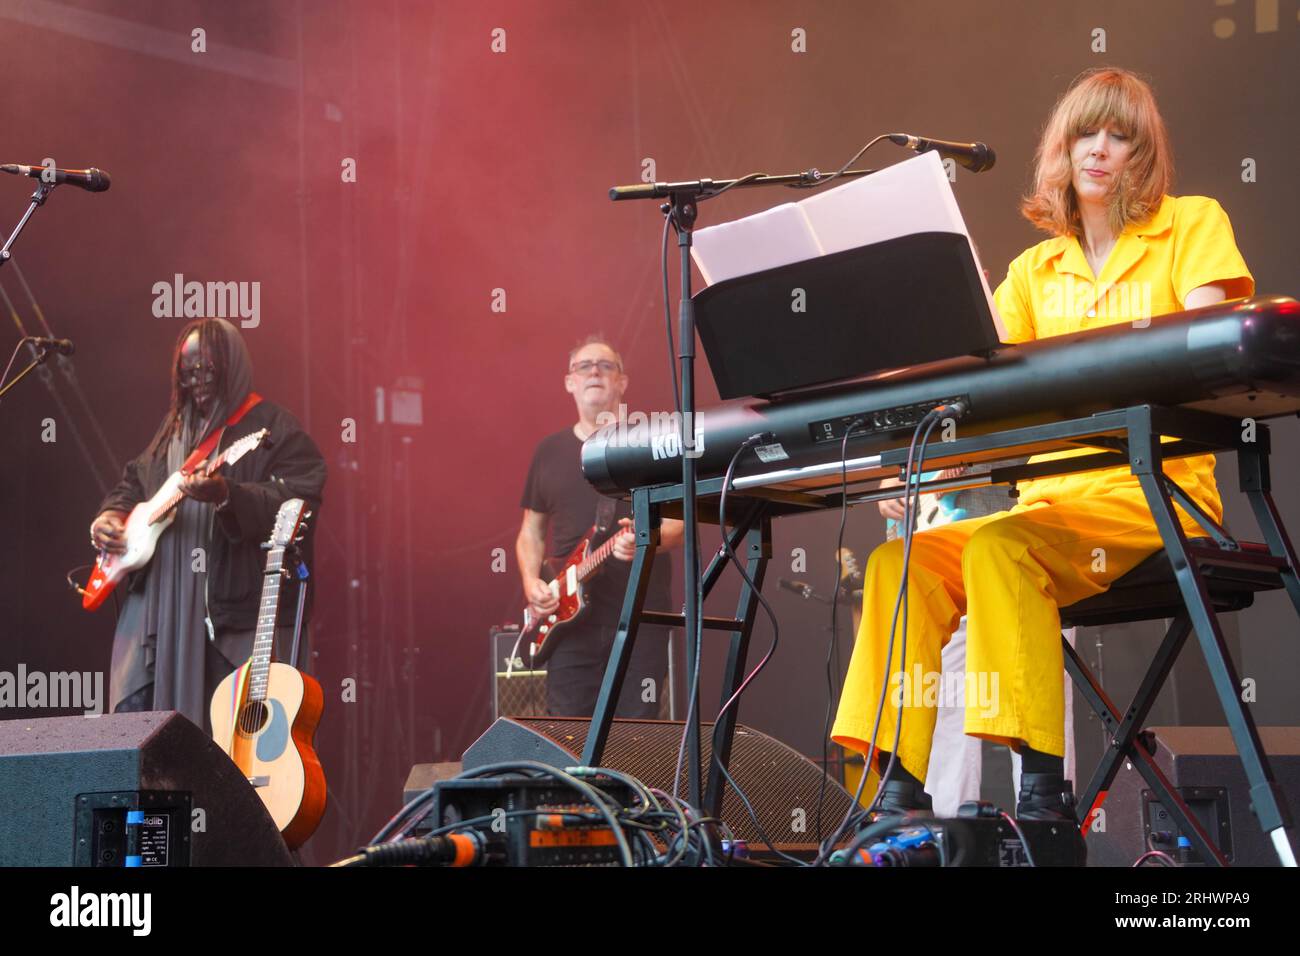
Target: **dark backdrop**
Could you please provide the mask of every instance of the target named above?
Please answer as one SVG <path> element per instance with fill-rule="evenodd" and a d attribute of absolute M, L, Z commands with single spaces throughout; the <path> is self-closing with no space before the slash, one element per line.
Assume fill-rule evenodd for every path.
<path fill-rule="evenodd" d="M 113 610 L 86 616 L 62 580 L 66 570 L 90 559 L 85 533 L 106 480 L 154 431 L 166 401 L 166 360 L 181 320 L 152 316 L 153 282 L 186 279 L 261 282 L 261 325 L 247 331 L 260 391 L 298 413 L 326 453 L 332 471 L 318 528 L 314 667 L 328 698 L 319 742 L 332 787 L 331 813 L 307 856 L 320 862 L 365 839 L 396 807 L 405 770 L 416 760 L 454 759 L 488 722 L 487 626 L 517 617 L 521 598 L 513 554 L 520 487 L 535 440 L 574 419 L 561 379 L 569 346 L 596 329 L 618 342 L 630 368 L 629 406 L 649 412 L 671 407 L 658 274 L 660 217 L 651 203 L 610 205 L 607 187 L 637 181 L 648 158 L 660 180 L 836 167 L 875 133 L 897 130 L 993 144 L 1000 158 L 991 173 L 958 176 L 954 190 L 993 276 L 1038 237 L 1017 214 L 1039 128 L 1055 98 L 1082 68 L 1117 63 L 1150 75 L 1175 142 L 1179 193 L 1213 195 L 1226 207 L 1261 291 L 1300 294 L 1291 225 L 1298 220 L 1296 89 L 1300 80 L 1297 2 L 964 2 L 455 2 L 0 0 L 0 161 L 105 167 L 115 179 L 106 195 L 59 189 L 19 241 L 16 256 L 53 331 L 77 340 L 68 370 L 24 382 L 0 405 L 0 495 L 7 546 L 0 555 L 0 669 L 107 669 Z M 783 647 L 743 701 L 742 719 L 816 754 L 825 710 L 825 617 L 774 591 Z M 1285 599 L 1270 594 L 1240 620 L 1242 673 L 1258 680 L 1258 720 L 1294 724 L 1300 715 L 1292 689 L 1300 659 Z M 806 578 L 831 584 L 835 517 L 821 516 L 779 525 L 772 578 L 788 573 L 794 548 L 807 552 Z M 1279 500 L 1285 518 L 1296 518 L 1294 422 L 1276 423 Z M 705 206 L 701 225 L 732 219 L 789 198 L 752 189 Z M 422 425 L 378 423 L 374 409 L 394 387 L 421 395 Z M 865 507 L 850 516 L 849 541 L 863 555 L 884 537 L 877 514 Z M 18 220 L 31 184 L 0 182 L 0 225 Z M 36 315 L 11 266 L 0 278 L 30 332 Z M 885 145 L 866 158 L 876 166 L 905 158 Z M 717 653 L 710 653 L 705 699 L 715 699 Z M 1252 527 L 1240 502 L 1228 502 L 1229 521 Z M 1223 489 L 1235 489 L 1235 463 L 1220 462 Z M 358 703 L 339 700 L 345 679 L 358 681 Z M 342 182 L 344 159 L 356 159 L 357 182 Z M 505 29 L 505 53 L 491 51 L 493 29 Z M 794 29 L 806 31 L 806 53 L 791 51 Z M 1257 182 L 1242 182 L 1244 159 L 1256 161 Z M 194 28 L 205 30 L 206 53 L 192 52 Z M 44 419 L 55 420 L 56 442 L 41 441 Z M 492 311 L 494 289 L 505 289 L 506 311 Z M 701 402 L 717 398 L 702 369 Z M 494 571 L 495 548 L 505 549 L 506 570 Z M 1107 673 L 1128 679 L 1108 655 Z"/>

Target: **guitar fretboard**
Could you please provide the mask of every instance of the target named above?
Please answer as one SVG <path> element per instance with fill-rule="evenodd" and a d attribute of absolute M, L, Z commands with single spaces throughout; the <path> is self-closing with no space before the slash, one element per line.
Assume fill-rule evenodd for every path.
<path fill-rule="evenodd" d="M 615 540 L 622 529 L 619 530 L 597 549 L 589 554 L 585 560 L 578 565 L 577 572 L 579 581 L 583 581 L 598 569 L 610 556 L 613 552 Z"/>
<path fill-rule="evenodd" d="M 265 701 L 273 650 L 273 645 L 279 595 L 284 547 L 275 547 L 270 550 L 267 561 L 253 649 L 248 670 L 248 701 Z"/>
<path fill-rule="evenodd" d="M 232 443 L 230 447 L 216 457 L 207 467 L 204 472 L 204 476 L 211 476 L 227 461 L 233 463 L 258 445 L 267 434 L 267 429 L 263 428 Z M 163 519 L 180 501 L 185 495 L 178 489 L 167 498 L 149 515 L 148 523 L 153 524 Z"/>

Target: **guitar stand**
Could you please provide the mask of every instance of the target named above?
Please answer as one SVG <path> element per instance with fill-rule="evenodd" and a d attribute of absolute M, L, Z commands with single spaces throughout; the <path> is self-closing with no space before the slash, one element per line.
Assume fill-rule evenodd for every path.
<path fill-rule="evenodd" d="M 300 648 L 300 641 L 310 572 L 307 565 L 301 556 L 301 549 L 295 544 L 290 544 L 286 549 L 286 557 L 294 575 L 298 580 L 299 584 L 295 616 L 293 640 L 289 663 L 293 668 L 298 669 L 298 660 Z"/>
<path fill-rule="evenodd" d="M 1300 584 L 1296 556 L 1271 494 L 1269 473 L 1270 433 L 1264 423 L 1255 423 L 1251 441 L 1237 418 L 1188 409 L 1144 405 L 1104 412 L 1083 418 L 1006 430 L 944 443 L 928 461 L 931 468 L 990 461 L 1026 453 L 1084 447 L 1092 452 L 1071 458 L 993 468 L 992 472 L 922 483 L 921 492 L 1017 483 L 1030 479 L 1126 465 L 1138 479 L 1149 505 L 1176 583 L 1175 607 L 1166 609 L 1175 619 L 1130 709 L 1121 715 L 1075 654 L 1067 650 L 1066 667 L 1105 724 L 1113 742 L 1081 800 L 1082 824 L 1101 802 L 1122 760 L 1131 760 L 1206 860 L 1227 862 L 1143 746 L 1140 727 L 1188 634 L 1195 632 L 1248 780 L 1253 811 L 1285 867 L 1296 864 L 1285 830 L 1292 822 L 1250 713 L 1239 696 L 1239 684 L 1211 597 L 1220 591 L 1210 565 L 1227 566 L 1271 580 L 1252 589 L 1285 588 L 1300 618 Z M 848 474 L 849 495 L 841 494 L 838 469 L 832 486 L 790 488 L 789 472 L 765 486 L 759 463 L 741 460 L 746 471 L 727 492 L 739 517 L 727 537 L 759 589 L 770 557 L 772 519 L 899 497 L 903 488 L 856 490 L 852 487 L 891 474 L 906 461 L 907 447 L 880 452 L 878 468 Z M 632 489 L 636 550 L 618 625 L 582 757 L 584 766 L 599 766 L 640 623 L 681 627 L 685 615 L 644 609 L 644 601 L 665 507 L 672 517 L 682 507 L 682 484 L 669 484 Z M 1262 545 L 1241 545 L 1161 472 L 1164 459 L 1234 451 L 1240 460 L 1240 481 L 1265 539 Z M 756 592 L 743 582 L 734 618 L 702 617 L 702 628 L 729 632 L 730 641 L 722 683 L 722 703 L 737 692 L 743 677 L 758 602 Z M 693 686 L 687 728 L 689 802 L 709 817 L 719 818 L 724 793 L 722 774 L 708 773 L 706 789 L 701 759 L 699 689 Z M 737 701 L 715 724 L 708 762 L 728 766 L 739 707 Z M 722 477 L 697 482 L 701 520 L 716 525 Z M 720 546 L 702 576 L 703 595 L 708 596 L 729 558 Z M 1190 543 L 1174 511 L 1175 502 L 1197 521 L 1210 538 Z M 693 674 L 698 662 L 693 634 L 687 634 L 687 668 Z M 1061 609 L 1063 618 L 1087 603 Z"/>

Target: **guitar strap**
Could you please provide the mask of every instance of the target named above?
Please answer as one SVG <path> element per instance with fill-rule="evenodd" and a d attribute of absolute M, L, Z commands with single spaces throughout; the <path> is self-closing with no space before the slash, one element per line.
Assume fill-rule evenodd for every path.
<path fill-rule="evenodd" d="M 618 500 L 601 495 L 598 499 L 595 521 L 596 530 L 598 535 L 605 534 L 615 522 L 615 513 Z"/>
<path fill-rule="evenodd" d="M 247 412 L 261 402 L 262 398 L 257 392 L 249 392 L 243 403 L 236 409 L 223 425 L 215 429 L 208 436 L 185 461 L 180 470 L 181 474 L 188 475 L 198 463 L 206 459 L 217 445 L 226 428 L 237 424 Z"/>

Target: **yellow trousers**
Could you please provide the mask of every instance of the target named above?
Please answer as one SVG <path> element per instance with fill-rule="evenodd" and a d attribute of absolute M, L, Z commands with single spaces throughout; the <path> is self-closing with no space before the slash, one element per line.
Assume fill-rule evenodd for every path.
<path fill-rule="evenodd" d="M 1059 756 L 1064 754 L 1064 678 L 1059 608 L 1099 593 L 1163 546 L 1137 479 L 1107 470 L 1102 481 L 1090 482 L 1086 476 L 1038 481 L 1039 495 L 1026 495 L 1009 511 L 963 521 L 914 534 L 909 564 L 906 661 L 903 657 L 901 608 L 889 671 L 890 681 L 876 747 L 891 752 L 901 703 L 902 725 L 897 752 L 904 769 L 924 782 L 940 693 L 947 704 L 964 698 L 966 734 Z M 836 743 L 866 753 L 885 676 L 891 624 L 903 566 L 902 538 L 875 548 L 865 570 L 863 615 L 832 734 Z M 967 617 L 967 674 L 941 676 L 941 653 L 964 613 Z M 1217 518 L 1222 512 L 1215 488 L 1199 502 Z M 1175 509 L 1188 536 L 1205 534 L 1189 516 Z"/>

